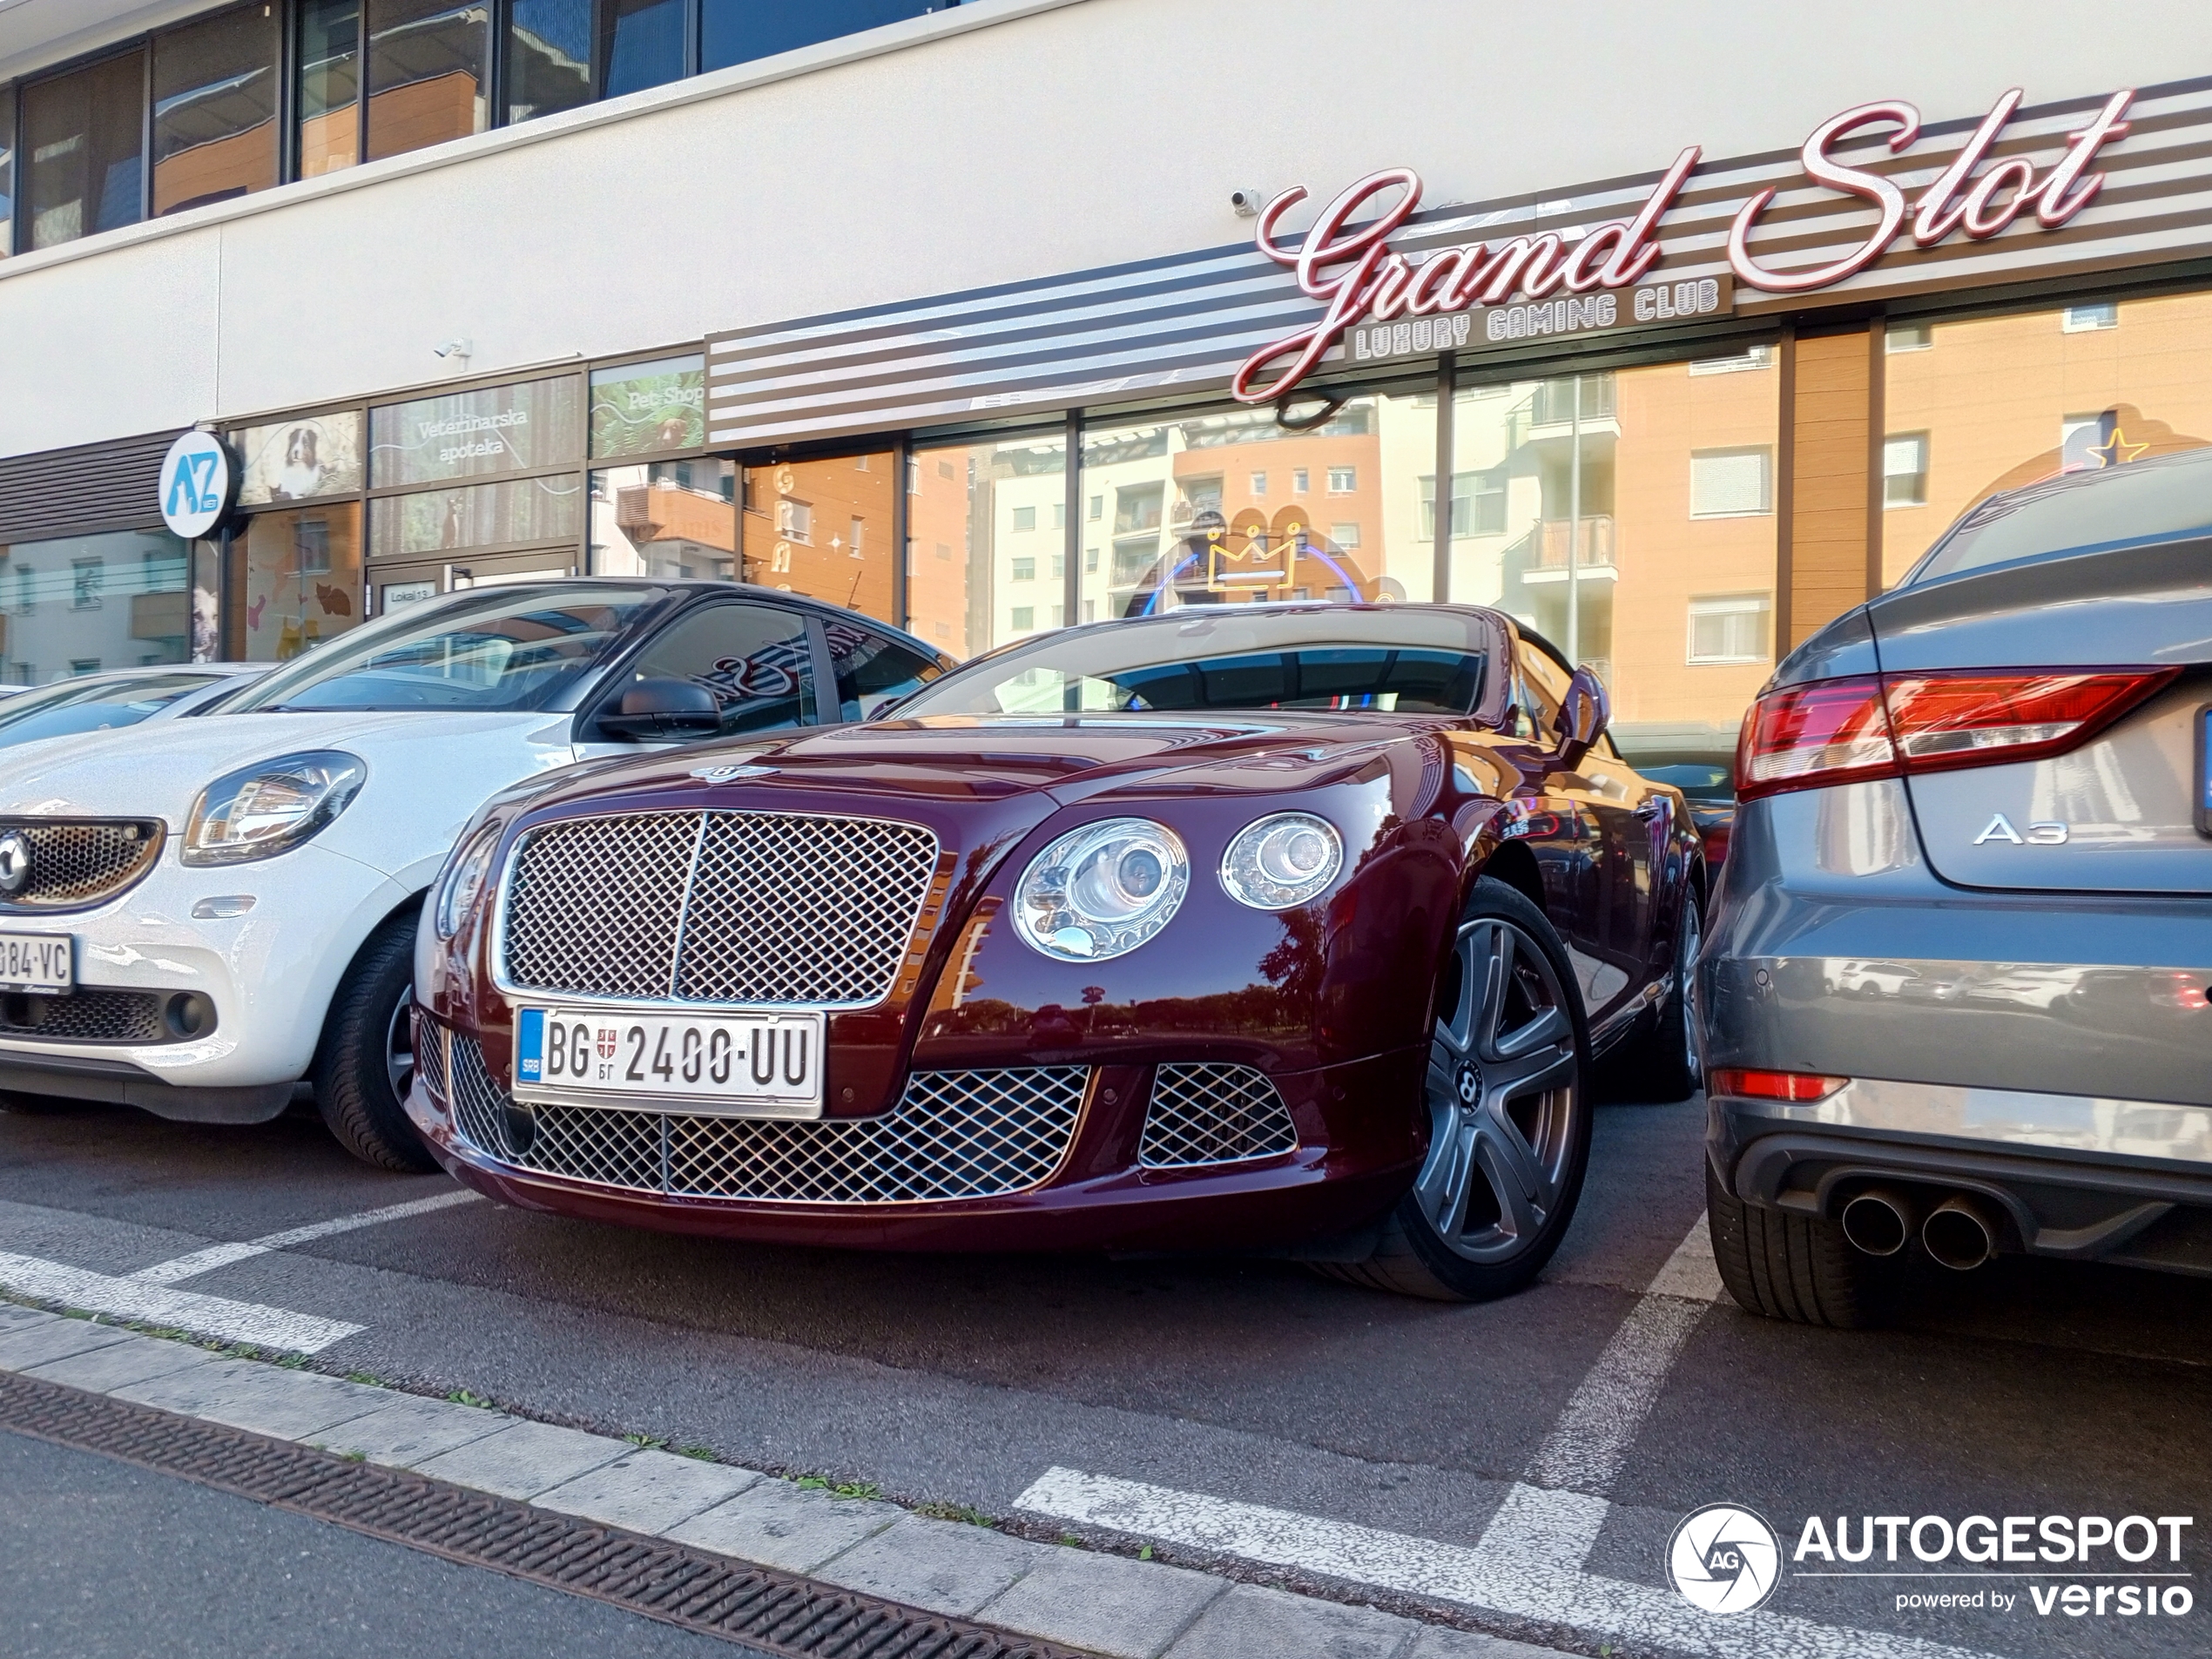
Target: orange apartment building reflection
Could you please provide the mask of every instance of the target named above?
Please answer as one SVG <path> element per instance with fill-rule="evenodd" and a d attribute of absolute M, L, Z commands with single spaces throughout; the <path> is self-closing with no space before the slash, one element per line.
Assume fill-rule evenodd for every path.
<path fill-rule="evenodd" d="M 880 452 L 750 468 L 744 469 L 742 528 L 743 581 L 800 594 L 885 618 L 893 616 L 894 549 L 892 541 L 894 472 L 892 454 Z"/>
<path fill-rule="evenodd" d="M 2067 470 L 2121 465 L 2212 442 L 2212 295 L 2191 294 L 2076 306 L 1996 318 L 1890 327 L 1885 344 L 1883 548 L 1884 581 L 1893 584 L 1959 515 L 1988 496 Z"/>

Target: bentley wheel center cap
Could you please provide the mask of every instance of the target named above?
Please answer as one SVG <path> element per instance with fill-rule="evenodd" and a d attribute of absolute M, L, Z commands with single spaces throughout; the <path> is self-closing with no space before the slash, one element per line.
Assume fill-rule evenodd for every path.
<path fill-rule="evenodd" d="M 11 895 L 20 893 L 28 884 L 31 871 L 31 849 L 28 838 L 18 831 L 10 831 L 0 835 L 0 892 Z"/>
<path fill-rule="evenodd" d="M 1482 1080 L 1480 1071 L 1472 1064 L 1462 1064 L 1458 1072 L 1455 1087 L 1457 1096 L 1462 1106 L 1472 1107 L 1480 1100 L 1482 1089 Z"/>

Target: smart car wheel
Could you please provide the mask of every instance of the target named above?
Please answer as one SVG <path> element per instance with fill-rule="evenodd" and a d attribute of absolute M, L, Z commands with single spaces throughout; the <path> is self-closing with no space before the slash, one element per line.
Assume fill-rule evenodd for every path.
<path fill-rule="evenodd" d="M 1436 1299 L 1479 1301 L 1509 1293 L 1529 1283 L 1554 1251 L 1575 1210 L 1588 1160 L 1591 1111 L 1582 1082 L 1588 1069 L 1588 1027 L 1564 948 L 1541 913 L 1516 890 L 1487 877 L 1480 881 L 1462 918 L 1436 995 L 1437 1015 L 1425 1086 L 1431 1143 L 1415 1183 L 1390 1215 L 1369 1260 L 1333 1267 L 1337 1276 L 1379 1288 Z"/>
<path fill-rule="evenodd" d="M 398 1171 L 424 1171 L 438 1167 L 408 1118 L 402 1103 L 413 1073 L 409 1018 L 415 923 L 410 916 L 388 924 L 371 936 L 341 982 L 327 1019 L 312 1077 L 319 1111 L 335 1138 L 355 1157 L 375 1167 Z"/>

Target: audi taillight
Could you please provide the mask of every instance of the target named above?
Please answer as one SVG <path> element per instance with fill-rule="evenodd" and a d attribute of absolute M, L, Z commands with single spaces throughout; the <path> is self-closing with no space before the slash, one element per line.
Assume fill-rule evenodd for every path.
<path fill-rule="evenodd" d="M 1855 677 L 1784 688 L 1760 698 L 1747 716 L 1738 747 L 1737 786 L 1739 800 L 1788 790 L 1966 766 L 2039 759 L 2067 751 L 2088 739 L 2178 676 L 2178 666 L 2149 669 L 1975 671 Z"/>
<path fill-rule="evenodd" d="M 1711 1074 L 1709 1088 L 1711 1094 L 1799 1103 L 1817 1102 L 1844 1088 L 1850 1080 L 1846 1077 L 1761 1069 L 1718 1069 Z"/>

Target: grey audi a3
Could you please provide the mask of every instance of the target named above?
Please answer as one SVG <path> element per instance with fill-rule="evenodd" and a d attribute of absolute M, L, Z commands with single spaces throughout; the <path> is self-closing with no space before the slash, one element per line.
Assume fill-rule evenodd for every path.
<path fill-rule="evenodd" d="M 2212 712 L 2212 448 L 2117 467 L 2064 475 L 1987 499 L 1954 523 L 1895 589 L 1840 617 L 1789 654 L 1747 715 L 1737 759 L 1739 809 L 1696 982 L 1708 1089 L 1707 1175 L 1712 1243 L 1725 1285 L 1747 1310 L 1839 1327 L 1878 1323 L 1918 1260 L 1966 1271 L 2005 1251 L 2212 1274 L 2212 826 L 2205 734 Z"/>

